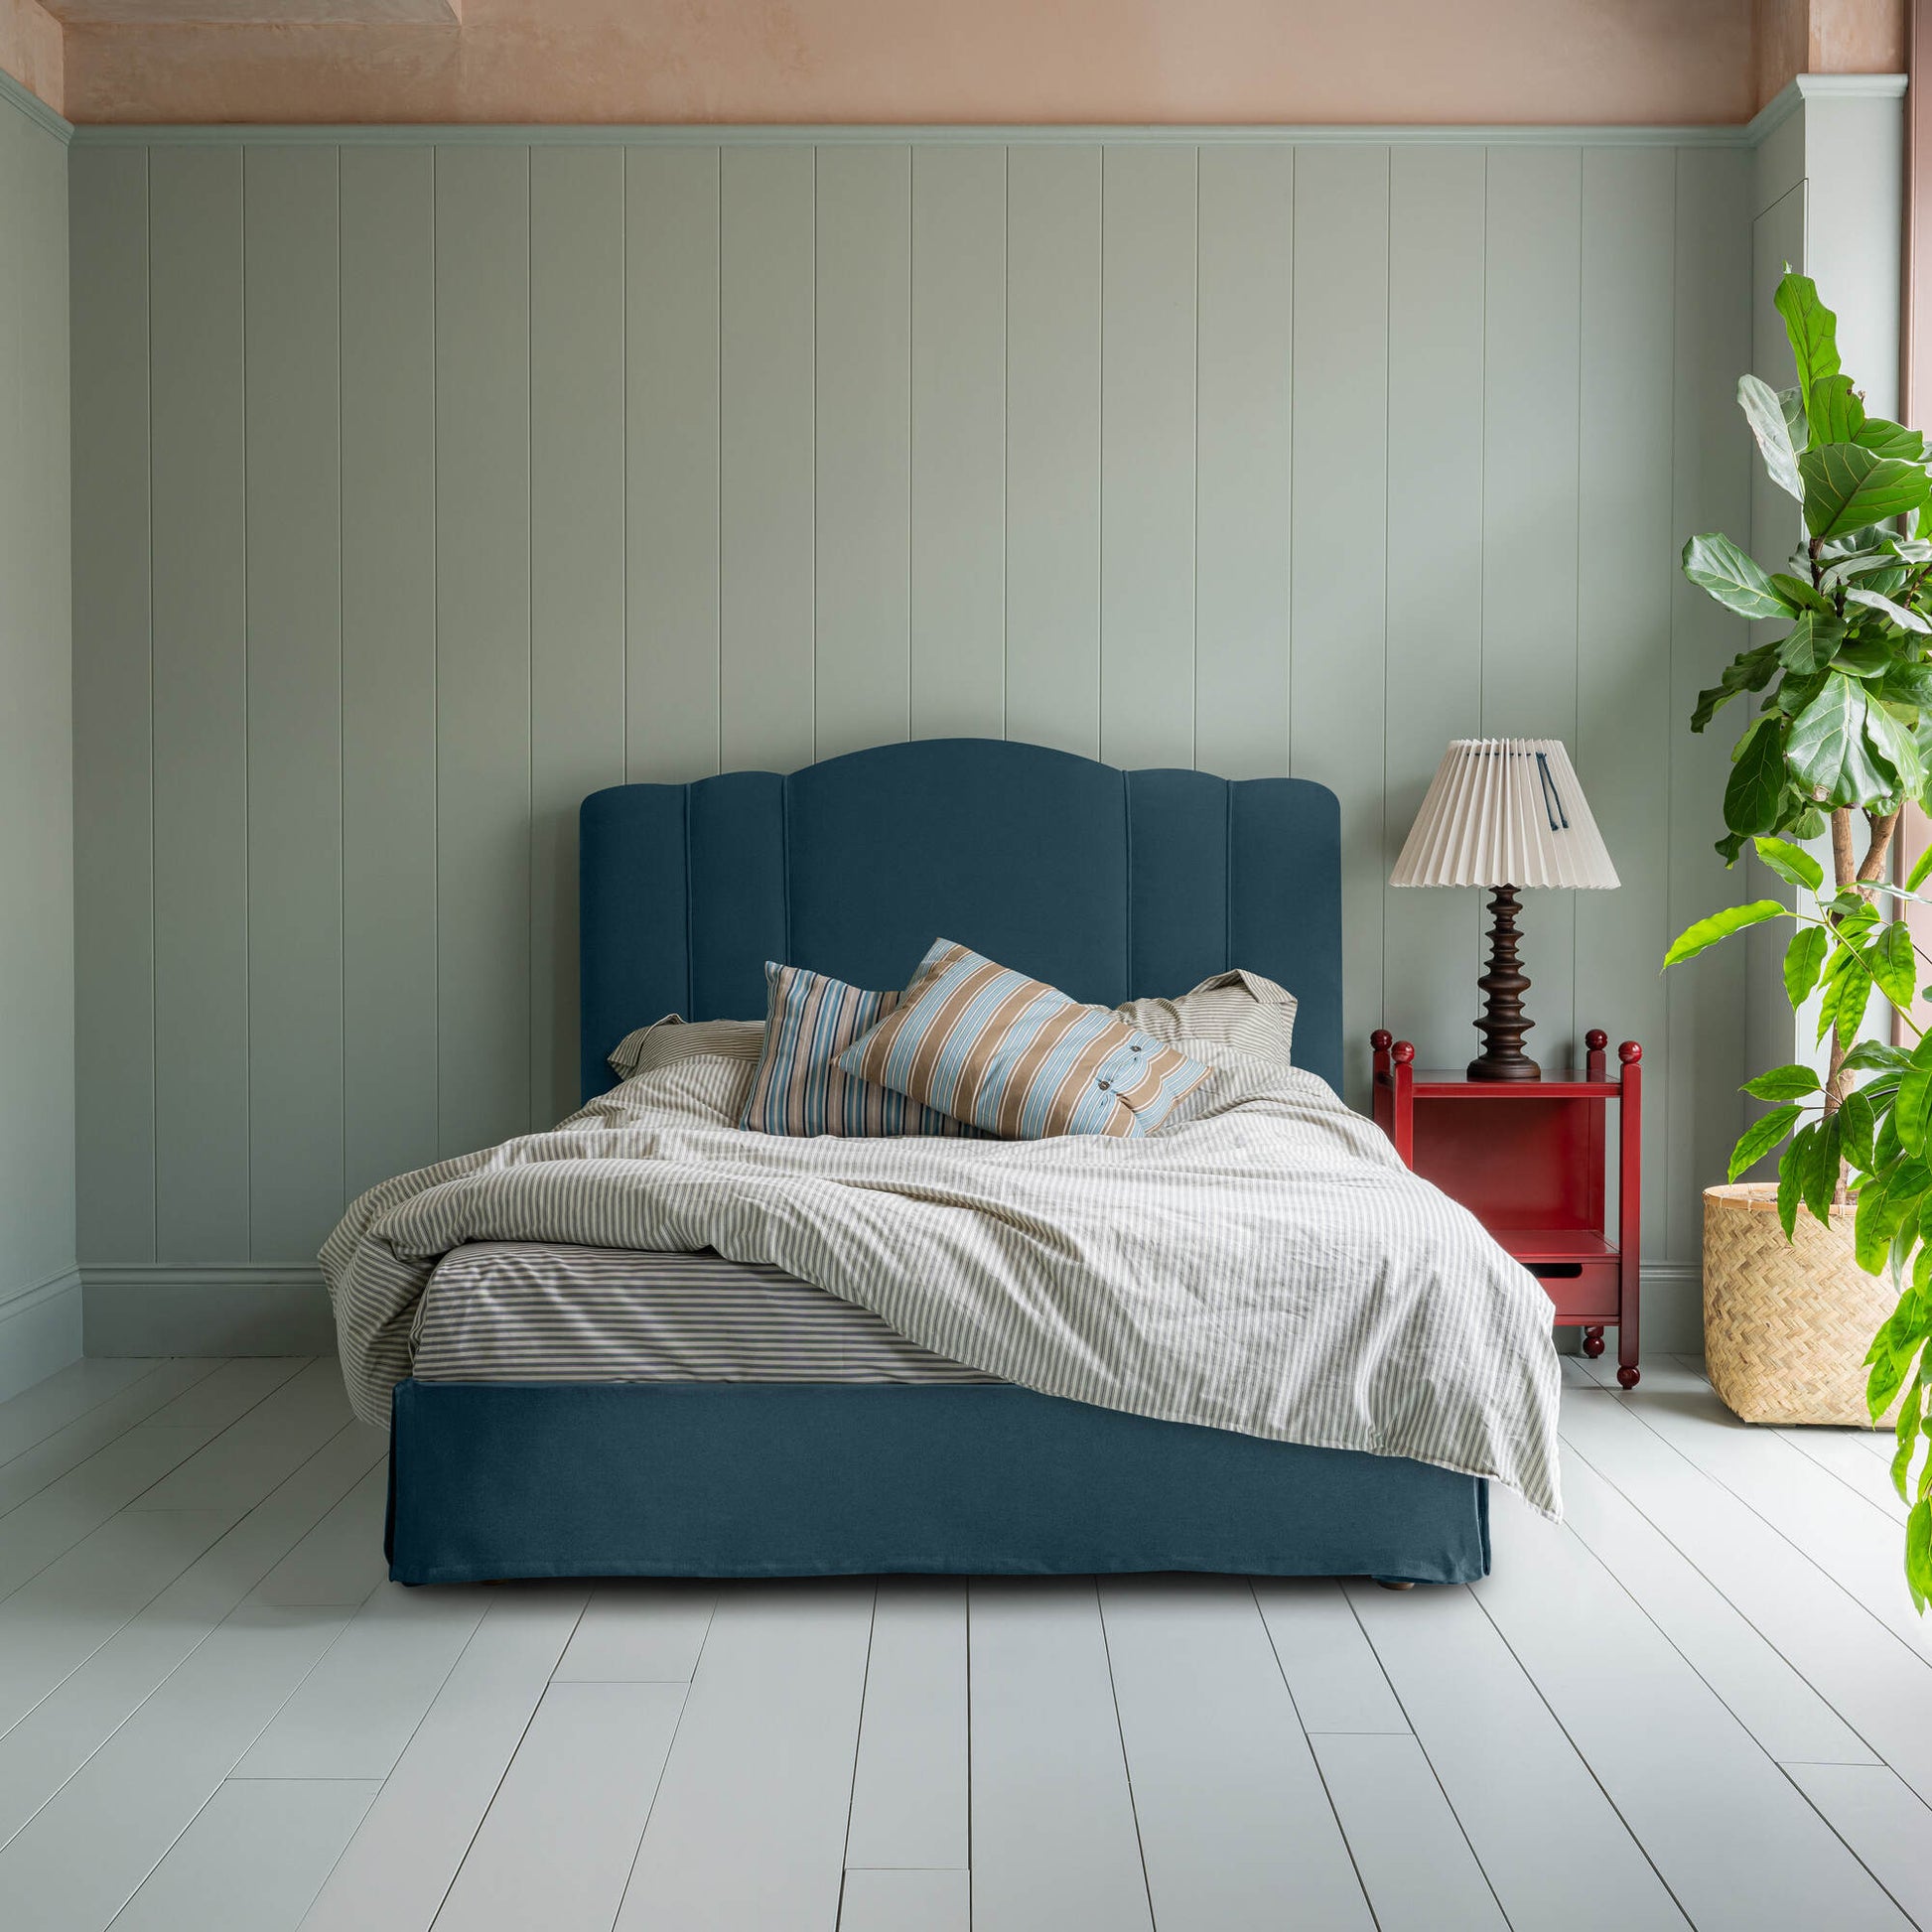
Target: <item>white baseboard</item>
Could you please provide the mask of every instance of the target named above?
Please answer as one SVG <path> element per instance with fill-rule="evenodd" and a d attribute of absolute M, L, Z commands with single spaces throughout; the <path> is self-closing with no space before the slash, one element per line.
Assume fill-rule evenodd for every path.
<path fill-rule="evenodd" d="M 177 1267 L 142 1264 L 83 1264 L 85 1353 L 102 1357 L 187 1355 L 219 1356 L 333 1354 L 336 1349 L 335 1325 L 319 1269 L 311 1267 L 233 1266 Z"/>
<path fill-rule="evenodd" d="M 70 1269 L 0 1301 L 0 1400 L 6 1400 L 78 1359 L 82 1352 L 82 1282 L 78 1269 Z"/>

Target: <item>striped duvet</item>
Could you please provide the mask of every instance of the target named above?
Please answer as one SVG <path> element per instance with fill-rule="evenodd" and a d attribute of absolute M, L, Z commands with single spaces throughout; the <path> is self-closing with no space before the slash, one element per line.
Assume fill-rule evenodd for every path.
<path fill-rule="evenodd" d="M 1380 1133 L 1311 1075 L 1190 1040 L 1214 1071 L 1160 1132 L 1138 1140 L 1088 1136 L 1030 1141 L 772 1137 L 735 1128 L 747 1070 L 741 1061 L 698 1056 L 627 1081 L 557 1128 L 389 1180 L 359 1197 L 322 1251 L 350 1401 L 365 1422 L 385 1424 L 392 1384 L 411 1372 L 411 1333 L 420 1296 L 438 1258 L 469 1241 L 527 1241 L 719 1254 L 780 1269 L 871 1311 L 922 1348 L 1024 1386 L 1109 1408 L 1290 1442 L 1399 1455 L 1504 1481 L 1547 1515 L 1559 1512 L 1555 1425 L 1559 1383 L 1546 1295 L 1463 1210 L 1403 1168 Z"/>

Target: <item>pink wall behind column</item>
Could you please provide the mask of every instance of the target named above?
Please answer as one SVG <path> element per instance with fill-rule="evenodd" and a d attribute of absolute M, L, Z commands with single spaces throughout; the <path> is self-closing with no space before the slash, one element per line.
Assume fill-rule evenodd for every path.
<path fill-rule="evenodd" d="M 0 0 L 0 69 L 59 111 L 63 108 L 63 37 L 60 24 L 33 0 Z"/>

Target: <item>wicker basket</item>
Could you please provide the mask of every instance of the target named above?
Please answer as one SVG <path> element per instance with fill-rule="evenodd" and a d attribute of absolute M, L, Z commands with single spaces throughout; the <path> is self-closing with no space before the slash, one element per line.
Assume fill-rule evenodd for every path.
<path fill-rule="evenodd" d="M 1731 1410 L 1745 1422 L 1872 1427 L 1865 1400 L 1865 1352 L 1897 1302 L 1889 1274 L 1869 1275 L 1854 1259 L 1852 1207 L 1834 1207 L 1829 1229 L 1801 1211 L 1793 1240 L 1787 1243 L 1777 1216 L 1775 1184 L 1743 1183 L 1705 1189 L 1704 1298 L 1707 1364 L 1713 1387 Z"/>

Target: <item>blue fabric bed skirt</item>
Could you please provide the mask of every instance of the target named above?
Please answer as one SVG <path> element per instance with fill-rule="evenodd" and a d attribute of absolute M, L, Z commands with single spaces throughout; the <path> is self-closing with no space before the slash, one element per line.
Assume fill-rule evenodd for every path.
<path fill-rule="evenodd" d="M 1060 1574 L 1179 1571 L 1463 1583 L 1489 1572 L 1487 1483 L 1404 1458 L 1274 1443 L 1212 1429 L 1136 1417 L 1007 1386 L 421 1383 L 410 1379 L 394 1390 L 387 1546 L 393 1580 L 412 1585 L 554 1577 L 777 1577 L 883 1573 Z"/>

